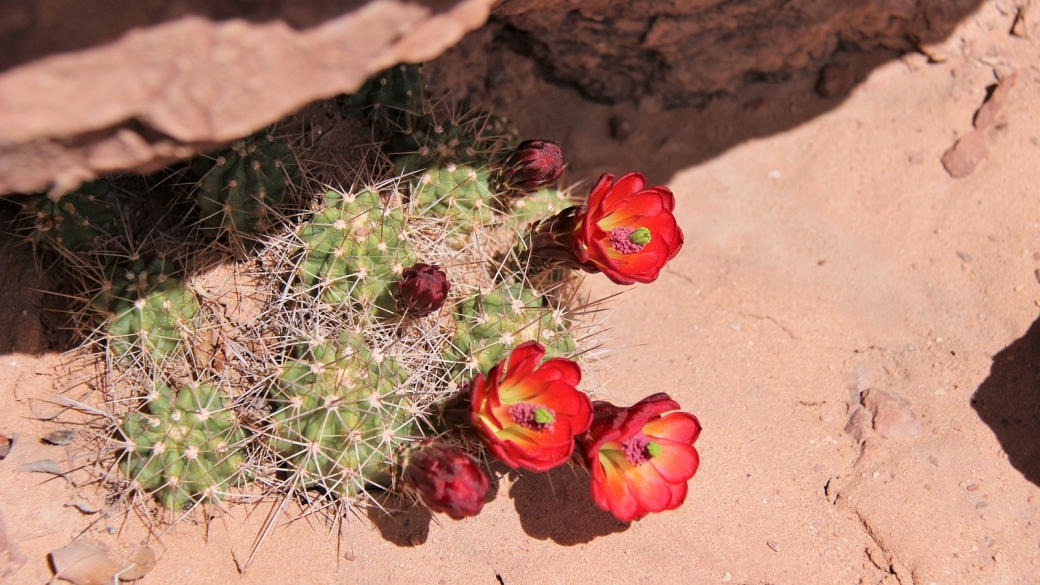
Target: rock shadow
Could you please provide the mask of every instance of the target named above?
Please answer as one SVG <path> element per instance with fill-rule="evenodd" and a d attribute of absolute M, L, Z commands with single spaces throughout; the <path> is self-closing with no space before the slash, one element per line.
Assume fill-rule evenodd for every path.
<path fill-rule="evenodd" d="M 5 200 L 0 206 L 0 276 L 0 336 L 0 355 L 15 353 L 25 353 L 39 355 L 49 351 L 64 351 L 72 347 L 74 340 L 69 331 L 68 301 L 59 295 L 43 292 L 54 289 L 55 275 L 53 271 L 48 271 L 43 258 L 35 258 L 32 246 L 14 232 L 17 211 L 15 206 Z"/>
<path fill-rule="evenodd" d="M 524 531 L 529 535 L 540 540 L 548 539 L 560 545 L 571 546 L 589 542 L 598 537 L 625 531 L 629 528 L 630 523 L 619 521 L 610 514 L 602 511 L 593 502 L 590 495 L 590 476 L 584 469 L 575 466 L 564 465 L 544 473 L 510 471 L 514 478 L 508 495 L 512 499 Z"/>
<path fill-rule="evenodd" d="M 1024 335 L 994 356 L 990 373 L 971 398 L 971 404 L 980 417 L 995 433 L 1012 466 L 1020 472 L 1033 484 L 1040 486 L 1040 318 L 1038 318 Z"/>

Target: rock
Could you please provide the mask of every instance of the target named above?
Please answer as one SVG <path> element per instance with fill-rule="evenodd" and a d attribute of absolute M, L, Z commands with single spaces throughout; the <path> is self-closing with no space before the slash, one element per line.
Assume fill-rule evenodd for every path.
<path fill-rule="evenodd" d="M 971 174 L 977 166 L 988 154 L 988 148 L 985 141 L 985 133 L 983 129 L 974 129 L 960 139 L 949 149 L 945 152 L 941 160 L 944 167 L 952 178 L 962 178 Z"/>
<path fill-rule="evenodd" d="M 168 3 L 147 2 L 153 9 L 118 0 L 105 19 L 94 18 L 96 7 L 79 2 L 25 2 L 33 15 L 22 19 L 5 19 L 0 49 L 0 194 L 12 191 L 27 192 L 49 187 L 57 191 L 70 189 L 99 173 L 128 170 L 152 170 L 199 151 L 246 135 L 315 100 L 353 91 L 371 74 L 395 63 L 430 60 L 486 20 L 493 0 L 448 0 L 344 2 L 242 3 L 229 1 Z"/>
<path fill-rule="evenodd" d="M 616 2 L 609 0 L 502 0 L 493 9 L 495 34 L 489 51 L 509 51 L 531 56 L 541 72 L 553 81 L 573 86 L 593 100 L 608 103 L 637 99 L 646 92 L 660 95 L 667 108 L 703 103 L 715 93 L 731 91 L 747 82 L 782 79 L 824 66 L 839 49 L 851 52 L 880 48 L 905 52 L 946 39 L 955 24 L 979 7 L 977 1 L 924 0 L 916 2 L 817 0 L 794 10 L 783 0 L 689 0 Z"/>
<path fill-rule="evenodd" d="M 868 464 L 882 443 L 882 439 L 912 439 L 921 436 L 923 429 L 921 424 L 912 411 L 910 402 L 900 395 L 876 389 L 867 389 L 860 392 L 854 392 L 849 418 L 844 430 L 860 447 L 860 454 L 851 466 L 855 467 Z"/>
<path fill-rule="evenodd" d="M 855 72 L 849 64 L 844 62 L 836 61 L 824 66 L 820 71 L 818 79 L 815 88 L 818 94 L 826 98 L 833 98 L 845 95 L 852 87 L 856 80 Z"/>
<path fill-rule="evenodd" d="M 869 389 L 863 397 L 863 406 L 873 413 L 872 427 L 883 438 L 913 439 L 922 435 L 922 425 L 911 410 L 911 403 L 900 395 L 876 389 Z"/>
<path fill-rule="evenodd" d="M 999 83 L 992 91 L 979 109 L 977 110 L 973 119 L 973 124 L 976 129 L 984 129 L 990 126 L 998 113 L 1002 110 L 1008 95 L 1015 84 L 1017 77 L 1017 73 L 1013 72 L 1001 79 Z"/>

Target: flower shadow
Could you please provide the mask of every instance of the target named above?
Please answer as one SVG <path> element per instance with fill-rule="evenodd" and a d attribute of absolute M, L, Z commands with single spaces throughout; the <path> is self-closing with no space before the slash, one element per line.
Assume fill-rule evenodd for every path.
<path fill-rule="evenodd" d="M 590 542 L 597 537 L 625 531 L 630 527 L 631 523 L 619 521 L 610 514 L 599 509 L 590 498 L 590 475 L 582 468 L 575 465 L 564 465 L 544 473 L 509 470 L 513 482 L 508 495 L 512 499 L 524 530 L 528 535 L 541 540 L 549 539 L 558 544 L 569 546 Z"/>
<path fill-rule="evenodd" d="M 432 513 L 420 503 L 396 494 L 385 493 L 374 497 L 375 505 L 368 506 L 367 513 L 368 519 L 384 539 L 400 547 L 417 546 L 426 542 L 429 536 Z"/>
<path fill-rule="evenodd" d="M 376 528 L 384 539 L 400 547 L 412 547 L 422 545 L 428 540 L 431 522 L 452 521 L 447 516 L 441 515 L 435 517 L 427 507 L 407 496 L 395 493 L 384 492 L 373 496 L 375 504 L 367 507 L 367 516 L 372 525 Z M 491 473 L 485 465 L 480 465 L 489 478 L 488 491 L 484 499 L 485 504 L 494 500 L 499 492 L 499 474 Z"/>

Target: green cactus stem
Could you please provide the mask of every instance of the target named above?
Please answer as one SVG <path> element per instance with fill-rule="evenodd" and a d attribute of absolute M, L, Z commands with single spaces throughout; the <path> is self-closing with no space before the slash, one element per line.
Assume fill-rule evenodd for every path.
<path fill-rule="evenodd" d="M 228 488 L 242 484 L 248 478 L 244 472 L 245 456 L 243 446 L 247 439 L 246 431 L 237 423 L 227 395 L 210 384 L 190 384 L 175 392 L 164 384 L 157 383 L 148 397 L 144 412 L 133 412 L 125 417 L 118 429 L 127 447 L 119 463 L 123 474 L 140 489 L 150 494 L 166 509 L 177 511 L 200 502 L 222 499 Z"/>
<path fill-rule="evenodd" d="M 416 436 L 413 412 L 402 387 L 407 375 L 392 359 L 368 348 L 359 334 L 346 333 L 333 340 L 311 340 L 296 347 L 295 356 L 284 364 L 271 392 L 272 415 L 271 446 L 281 457 L 283 471 L 306 489 L 319 489 L 338 496 L 351 497 L 368 488 L 391 489 L 393 482 L 393 467 L 399 463 L 401 449 Z"/>

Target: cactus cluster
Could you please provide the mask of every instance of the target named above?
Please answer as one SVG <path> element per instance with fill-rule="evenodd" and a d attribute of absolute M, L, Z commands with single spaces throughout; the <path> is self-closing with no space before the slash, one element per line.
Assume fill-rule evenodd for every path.
<path fill-rule="evenodd" d="M 80 292 L 92 330 L 85 335 L 105 351 L 104 391 L 111 411 L 109 435 L 120 444 L 107 480 L 151 495 L 162 509 L 177 511 L 223 498 L 251 480 L 284 497 L 310 500 L 314 493 L 346 506 L 363 500 L 369 490 L 399 490 L 404 460 L 426 439 L 446 434 L 441 410 L 476 376 L 485 375 L 524 342 L 539 341 L 548 358 L 580 356 L 569 300 L 554 293 L 559 283 L 530 273 L 522 260 L 523 232 L 570 203 L 566 192 L 546 187 L 523 198 L 503 184 L 510 151 L 521 143 L 518 133 L 503 119 L 480 113 L 458 116 L 439 111 L 424 92 L 418 66 L 397 66 L 372 80 L 348 103 L 381 134 L 394 174 L 363 182 L 345 176 L 340 190 L 306 183 L 307 174 L 287 144 L 266 131 L 199 158 L 178 172 L 186 201 L 194 198 L 198 215 L 183 221 L 184 231 L 121 234 L 135 241 L 101 242 L 98 237 L 115 218 L 104 197 L 67 195 L 68 206 L 47 207 L 48 212 L 90 219 L 56 222 L 76 227 L 46 241 L 71 251 L 82 245 L 95 246 L 100 266 L 69 265 L 88 285 Z M 253 309 L 236 318 L 203 276 L 210 266 L 224 266 L 234 295 Z M 256 242 L 247 255 L 228 250 L 227 239 Z M 196 359 L 202 353 L 223 355 L 218 365 Z M 225 255 L 207 265 L 197 259 L 208 254 Z"/>

